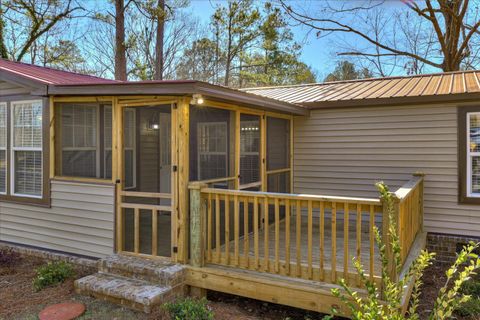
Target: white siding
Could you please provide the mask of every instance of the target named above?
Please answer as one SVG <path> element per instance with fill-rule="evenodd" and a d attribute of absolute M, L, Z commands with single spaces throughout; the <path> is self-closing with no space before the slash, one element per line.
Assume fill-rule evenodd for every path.
<path fill-rule="evenodd" d="M 394 190 L 409 179 L 414 171 L 425 172 L 425 224 L 427 231 L 475 236 L 480 236 L 480 206 L 458 204 L 457 135 L 457 110 L 455 106 L 437 105 L 428 106 L 369 107 L 361 108 L 314 110 L 308 118 L 304 117 L 295 118 L 294 145 L 294 189 L 296 193 L 374 197 L 378 196 L 374 186 L 375 181 L 383 180 Z"/>
<path fill-rule="evenodd" d="M 46 248 L 95 257 L 102 257 L 113 253 L 114 219 L 114 187 L 109 185 L 101 185 L 56 181 L 51 182 L 51 208 L 0 202 L 0 240 Z"/>

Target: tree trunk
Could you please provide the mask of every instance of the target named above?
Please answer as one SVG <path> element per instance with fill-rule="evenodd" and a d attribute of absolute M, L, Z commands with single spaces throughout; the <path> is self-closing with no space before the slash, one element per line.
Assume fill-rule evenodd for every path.
<path fill-rule="evenodd" d="M 158 12 L 157 21 L 156 40 L 155 51 L 155 69 L 154 80 L 163 80 L 164 60 L 164 37 L 165 15 L 165 0 L 158 0 L 158 4 L 157 8 Z"/>
<path fill-rule="evenodd" d="M 3 13 L 1 5 L 1 0 L 0 1 L 0 58 L 7 59 L 8 59 L 7 49 L 6 48 L 4 40 L 3 30 L 4 26 L 3 17 Z"/>
<path fill-rule="evenodd" d="M 116 30 L 115 37 L 115 79 L 118 80 L 127 81 L 126 53 L 125 38 L 125 13 L 124 0 L 115 0 L 115 8 L 116 12 L 115 19 L 115 26 Z"/>

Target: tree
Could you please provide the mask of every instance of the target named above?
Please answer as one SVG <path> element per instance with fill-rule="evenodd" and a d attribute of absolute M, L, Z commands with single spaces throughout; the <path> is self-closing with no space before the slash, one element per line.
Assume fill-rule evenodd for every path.
<path fill-rule="evenodd" d="M 224 85 L 228 87 L 231 83 L 231 78 L 235 60 L 238 60 L 237 68 L 241 70 L 242 66 L 241 56 L 254 42 L 260 34 L 259 30 L 260 14 L 259 10 L 253 6 L 253 0 L 230 0 L 226 7 L 218 7 L 211 20 L 214 26 L 220 30 L 220 36 L 217 40 L 217 44 L 225 43 L 225 68 Z"/>
<path fill-rule="evenodd" d="M 337 63 L 335 69 L 332 73 L 328 74 L 324 81 L 328 82 L 329 81 L 333 81 L 350 80 L 370 78 L 373 76 L 369 70 L 365 68 L 360 69 L 362 70 L 357 70 L 354 64 L 346 60 L 344 60 Z"/>
<path fill-rule="evenodd" d="M 1 0 L 0 1 L 0 58 L 7 59 L 8 59 L 8 55 L 6 47 L 4 40 L 4 28 L 3 13 Z"/>
<path fill-rule="evenodd" d="M 124 0 L 115 0 L 115 79 L 125 81 L 127 80 L 127 66 L 126 57 L 125 34 L 125 7 Z"/>
<path fill-rule="evenodd" d="M 84 9 L 72 0 L 38 0 L 34 1 L 26 0 L 8 0 L 3 3 L 6 9 L 4 16 L 12 26 L 12 29 L 19 33 L 10 35 L 16 38 L 11 40 L 15 42 L 15 47 L 11 50 L 10 54 L 14 60 L 22 61 L 39 39 L 64 20 L 74 18 L 73 13 Z"/>
<path fill-rule="evenodd" d="M 223 54 L 218 53 L 216 43 L 208 38 L 203 38 L 193 42 L 192 46 L 184 51 L 183 56 L 178 65 L 177 70 L 177 79 L 193 79 L 213 83 L 217 81 L 216 75 L 217 67 L 220 64 L 224 65 L 225 60 Z M 220 57 L 216 58 L 218 54 Z"/>
<path fill-rule="evenodd" d="M 291 6 L 284 0 L 280 0 L 282 6 L 293 20 L 309 27 L 322 37 L 332 34 L 349 34 L 355 37 L 362 43 L 368 43 L 368 47 L 351 47 L 338 54 L 360 57 L 365 59 L 390 58 L 401 58 L 410 62 L 410 67 L 412 61 L 447 71 L 453 71 L 473 66 L 471 59 L 473 52 L 472 47 L 479 39 L 480 20 L 478 18 L 478 5 L 472 0 L 402 1 L 407 6 L 397 10 L 391 10 L 386 19 L 378 19 L 386 13 L 382 5 L 383 1 L 343 2 L 332 5 L 327 1 L 320 14 L 316 15 L 301 8 Z M 402 21 L 408 24 L 422 24 L 422 28 L 418 28 L 415 32 L 406 32 L 398 27 Z M 475 55 L 475 63 L 479 62 Z M 418 67 L 414 66 L 413 71 Z"/>

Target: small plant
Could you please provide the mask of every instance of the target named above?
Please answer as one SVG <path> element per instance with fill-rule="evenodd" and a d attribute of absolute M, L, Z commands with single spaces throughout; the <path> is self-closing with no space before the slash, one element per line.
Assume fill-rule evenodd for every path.
<path fill-rule="evenodd" d="M 353 289 L 348 286 L 344 279 L 339 280 L 343 291 L 332 288 L 332 294 L 342 300 L 350 311 L 352 320 L 381 320 L 385 319 L 400 320 L 417 320 L 421 319 L 442 320 L 451 318 L 454 311 L 469 301 L 471 296 L 462 292 L 462 287 L 467 283 L 480 267 L 480 259 L 474 252 L 480 244 L 469 244 L 459 253 L 455 262 L 446 272 L 447 278 L 446 283 L 440 290 L 431 313 L 427 316 L 420 316 L 417 312 L 422 284 L 422 276 L 426 268 L 433 263 L 434 253 L 423 250 L 411 265 L 403 278 L 398 280 L 390 278 L 388 270 L 388 258 L 386 254 L 386 247 L 382 240 L 379 230 L 374 228 L 375 236 L 379 250 L 382 264 L 383 291 L 372 281 L 370 281 L 358 259 L 354 259 L 353 263 L 363 285 L 366 289 L 366 296 L 361 296 Z M 390 224 L 388 231 L 396 274 L 400 274 L 402 267 L 400 240 L 398 236 L 394 206 L 394 198 L 385 184 L 377 182 L 377 187 L 387 208 Z M 414 281 L 410 304 L 406 316 L 401 309 L 404 289 L 410 281 Z"/>
<path fill-rule="evenodd" d="M 199 300 L 187 297 L 187 298 L 174 302 L 170 303 L 166 303 L 164 306 L 165 310 L 169 313 L 172 320 L 214 320 L 214 313 L 207 304 L 208 300 L 204 298 Z"/>
<path fill-rule="evenodd" d="M 36 276 L 33 282 L 33 286 L 36 291 L 39 291 L 46 287 L 58 284 L 63 282 L 70 277 L 74 276 L 74 271 L 72 265 L 66 262 L 60 261 L 58 262 L 50 262 L 40 267 L 36 271 Z"/>

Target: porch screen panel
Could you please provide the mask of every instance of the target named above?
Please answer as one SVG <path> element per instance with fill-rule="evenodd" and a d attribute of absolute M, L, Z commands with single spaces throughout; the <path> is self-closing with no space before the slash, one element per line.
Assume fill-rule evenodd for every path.
<path fill-rule="evenodd" d="M 98 106 L 92 105 L 71 104 L 69 105 L 63 105 L 61 109 L 62 168 L 62 175 L 80 177 L 91 177 L 89 178 L 99 177 L 98 173 L 100 165 L 97 152 L 98 146 Z"/>
<path fill-rule="evenodd" d="M 7 159 L 6 155 L 7 151 L 7 105 L 4 103 L 0 103 L 0 193 L 6 193 L 6 181 Z"/>
<path fill-rule="evenodd" d="M 39 197 L 42 193 L 42 101 L 36 101 L 34 102 L 19 102 L 13 103 L 13 143 L 12 147 L 13 169 L 13 189 L 15 194 L 22 195 Z"/>
<path fill-rule="evenodd" d="M 290 192 L 290 172 L 291 168 L 290 159 L 290 120 L 281 118 L 267 117 L 267 149 L 266 153 L 267 163 L 267 191 L 272 192 Z"/>
<path fill-rule="evenodd" d="M 241 114 L 240 121 L 240 183 L 241 185 L 253 183 L 260 181 L 260 116 Z"/>
<path fill-rule="evenodd" d="M 232 124 L 234 120 L 234 113 L 228 110 L 218 109 L 213 108 L 192 106 L 190 117 L 190 180 L 205 180 L 223 178 L 233 175 L 233 164 L 229 163 L 233 160 L 233 143 L 234 133 Z M 218 186 L 223 185 L 220 182 Z"/>
<path fill-rule="evenodd" d="M 135 158 L 136 150 L 136 118 L 135 109 L 125 109 L 124 112 L 124 166 L 125 188 L 134 188 L 136 185 L 136 174 L 135 170 L 136 164 L 136 156 Z"/>

